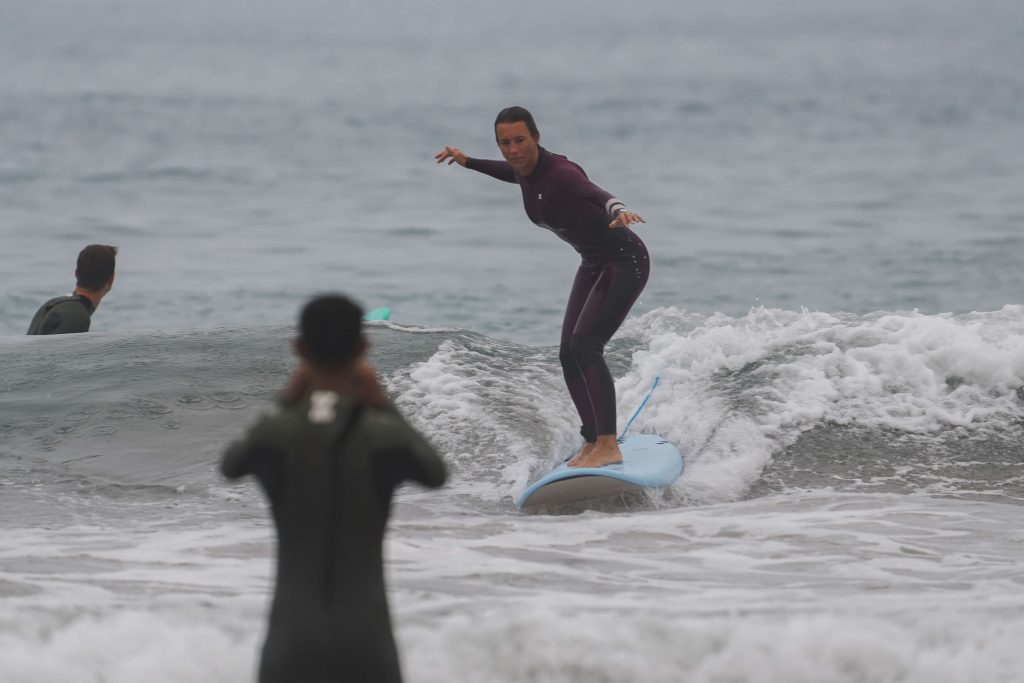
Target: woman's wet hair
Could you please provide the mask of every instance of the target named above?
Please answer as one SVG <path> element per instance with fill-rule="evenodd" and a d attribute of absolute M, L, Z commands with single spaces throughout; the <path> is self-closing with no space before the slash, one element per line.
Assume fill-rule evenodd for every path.
<path fill-rule="evenodd" d="M 300 318 L 300 333 L 310 359 L 314 364 L 326 367 L 335 367 L 344 365 L 354 360 L 362 330 L 363 309 L 347 297 L 337 294 L 328 294 L 315 297 L 303 308 Z"/>
<path fill-rule="evenodd" d="M 494 125 L 496 130 L 498 124 L 506 123 L 524 122 L 533 138 L 539 138 L 540 134 L 536 124 L 532 115 L 528 110 L 520 106 L 511 106 L 500 111 L 497 116 Z"/>

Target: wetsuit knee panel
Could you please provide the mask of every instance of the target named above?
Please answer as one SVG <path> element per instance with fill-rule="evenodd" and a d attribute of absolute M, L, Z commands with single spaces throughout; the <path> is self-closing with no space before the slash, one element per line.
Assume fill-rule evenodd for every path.
<path fill-rule="evenodd" d="M 605 343 L 603 339 L 594 335 L 584 334 L 573 334 L 569 341 L 569 351 L 571 355 L 582 367 L 589 359 L 602 359 Z"/>
<path fill-rule="evenodd" d="M 572 354 L 570 342 L 566 341 L 560 345 L 559 352 L 559 361 L 563 367 L 569 364 L 575 364 L 575 360 Z"/>

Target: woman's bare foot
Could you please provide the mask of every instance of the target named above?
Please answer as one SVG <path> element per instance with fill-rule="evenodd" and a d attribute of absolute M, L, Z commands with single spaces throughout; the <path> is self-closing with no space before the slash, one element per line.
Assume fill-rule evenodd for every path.
<path fill-rule="evenodd" d="M 621 463 L 623 459 L 615 435 L 599 435 L 595 444 L 585 444 L 583 449 L 567 463 L 569 467 L 578 467 L 599 468 L 607 465 Z M 586 446 L 590 446 L 589 451 Z"/>
<path fill-rule="evenodd" d="M 585 441 L 577 453 L 569 459 L 570 463 L 584 457 L 588 456 L 591 451 L 596 447 L 596 443 L 592 442 L 587 442 Z"/>

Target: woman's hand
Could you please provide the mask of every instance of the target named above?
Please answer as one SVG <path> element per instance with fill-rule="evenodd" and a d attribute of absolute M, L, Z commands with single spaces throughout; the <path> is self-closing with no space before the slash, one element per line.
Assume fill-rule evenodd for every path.
<path fill-rule="evenodd" d="M 436 162 L 439 164 L 447 160 L 449 166 L 453 163 L 457 163 L 465 168 L 468 158 L 462 151 L 455 147 L 445 146 L 442 151 L 435 155 Z"/>
<path fill-rule="evenodd" d="M 632 224 L 639 223 L 647 223 L 640 215 L 628 210 L 622 210 L 609 225 L 609 228 L 620 228 L 627 227 Z"/>

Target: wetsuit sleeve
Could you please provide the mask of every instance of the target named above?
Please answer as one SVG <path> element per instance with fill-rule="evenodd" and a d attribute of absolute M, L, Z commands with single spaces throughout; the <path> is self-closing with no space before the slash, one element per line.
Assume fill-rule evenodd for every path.
<path fill-rule="evenodd" d="M 254 449 L 244 438 L 231 443 L 223 455 L 220 464 L 220 471 L 227 479 L 236 479 L 245 476 L 251 472 L 250 465 L 250 454 Z"/>
<path fill-rule="evenodd" d="M 29 334 L 37 334 L 44 335 L 57 334 L 80 333 L 88 332 L 91 321 L 90 315 L 82 305 L 75 301 L 69 301 L 57 305 L 44 314 L 41 320 L 33 321 L 33 325 L 30 327 Z"/>
<path fill-rule="evenodd" d="M 416 429 L 409 425 L 399 411 L 392 404 L 379 410 L 379 416 L 390 432 L 390 436 L 375 455 L 375 467 L 391 486 L 396 486 L 407 478 L 429 487 L 440 487 L 447 479 L 447 470 L 444 462 L 430 444 Z"/>
<path fill-rule="evenodd" d="M 280 451 L 266 446 L 255 446 L 244 453 L 244 457 L 237 461 L 239 473 L 233 476 L 229 474 L 226 466 L 227 456 L 222 463 L 222 471 L 228 478 L 235 479 L 245 475 L 253 475 L 258 479 L 271 501 L 279 499 L 283 491 L 286 477 L 285 468 L 285 455 Z"/>
<path fill-rule="evenodd" d="M 472 158 L 467 158 L 466 168 L 480 172 L 502 181 L 512 183 L 516 183 L 514 172 L 510 164 L 504 161 L 492 160 L 484 160 Z"/>
<path fill-rule="evenodd" d="M 230 479 L 236 479 L 251 474 L 256 474 L 261 469 L 260 461 L 265 459 L 267 453 L 276 451 L 266 434 L 270 431 L 267 417 L 263 417 L 242 436 L 231 443 L 224 452 L 220 464 L 221 474 Z"/>
<path fill-rule="evenodd" d="M 610 218 L 614 218 L 626 208 L 623 202 L 610 193 L 604 190 L 592 182 L 578 165 L 572 164 L 564 167 L 558 174 L 557 181 L 561 186 L 563 192 L 571 196 L 603 209 Z"/>

